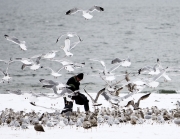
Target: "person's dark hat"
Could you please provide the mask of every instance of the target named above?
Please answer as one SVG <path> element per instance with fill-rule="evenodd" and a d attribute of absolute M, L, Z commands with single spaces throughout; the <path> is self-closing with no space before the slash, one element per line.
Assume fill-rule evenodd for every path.
<path fill-rule="evenodd" d="M 82 80 L 84 75 L 83 73 L 79 73 L 77 76 L 78 78 Z"/>

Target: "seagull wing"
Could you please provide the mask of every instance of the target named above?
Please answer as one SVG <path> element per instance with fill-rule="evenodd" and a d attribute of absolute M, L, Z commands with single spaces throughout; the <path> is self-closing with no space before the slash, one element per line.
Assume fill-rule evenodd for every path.
<path fill-rule="evenodd" d="M 166 70 L 168 67 L 167 68 L 162 70 L 159 74 L 152 79 L 152 81 L 156 81 L 157 80 L 162 76 L 163 76 L 163 75 L 166 71 Z"/>
<path fill-rule="evenodd" d="M 170 81 L 171 79 L 168 75 L 164 73 L 163 76 L 167 81 Z"/>
<path fill-rule="evenodd" d="M 72 49 L 78 44 L 82 41 L 79 36 L 79 41 L 75 42 L 70 45 L 69 51 Z"/>
<path fill-rule="evenodd" d="M 8 65 L 6 69 L 6 74 L 8 74 L 9 64 Z"/>
<path fill-rule="evenodd" d="M 112 60 L 111 63 L 111 64 L 120 63 L 124 61 L 118 58 L 116 58 Z"/>
<path fill-rule="evenodd" d="M 57 38 L 56 43 L 60 40 L 62 36 L 66 35 L 67 34 L 62 34 L 64 35 L 61 35 Z"/>
<path fill-rule="evenodd" d="M 64 88 L 60 94 L 57 95 L 63 96 L 67 95 L 65 94 L 72 95 L 74 92 L 73 91 L 67 88 Z"/>
<path fill-rule="evenodd" d="M 59 94 L 57 92 L 57 88 L 58 87 L 54 86 L 52 88 L 55 94 L 59 96 Z"/>
<path fill-rule="evenodd" d="M 124 107 L 127 107 L 131 105 L 134 106 L 134 101 L 132 100 L 128 102 Z"/>
<path fill-rule="evenodd" d="M 2 74 L 6 76 L 5 72 L 1 69 L 0 70 L 0 71 Z"/>
<path fill-rule="evenodd" d="M 105 88 L 102 89 L 98 92 L 94 101 L 96 103 L 99 97 L 105 90 Z"/>
<path fill-rule="evenodd" d="M 106 92 L 106 93 L 110 98 L 111 99 L 115 101 L 119 102 L 123 100 L 121 97 L 112 95 L 108 92 Z"/>
<path fill-rule="evenodd" d="M 9 62 L 6 60 L 1 60 L 0 58 L 0 61 L 4 62 L 6 64 Z"/>
<path fill-rule="evenodd" d="M 145 99 L 148 98 L 151 93 L 147 93 L 149 94 L 143 95 L 143 96 L 139 98 L 138 103 L 137 101 L 136 105 L 137 103 L 139 108 L 140 101 Z"/>
<path fill-rule="evenodd" d="M 37 57 L 35 62 L 36 64 L 40 64 L 40 62 L 41 56 L 40 56 L 38 57 Z"/>
<path fill-rule="evenodd" d="M 52 59 L 52 61 L 55 61 L 60 63 L 64 66 L 73 64 L 73 62 L 69 60 L 65 59 Z"/>
<path fill-rule="evenodd" d="M 134 91 L 120 98 L 123 100 L 126 99 L 131 96 L 137 93 L 137 91 Z"/>
<path fill-rule="evenodd" d="M 105 62 L 101 60 L 97 59 L 90 59 L 88 60 L 100 62 L 103 67 L 107 67 L 105 65 Z"/>
<path fill-rule="evenodd" d="M 104 91 L 101 95 L 105 97 L 104 98 L 108 101 L 112 98 L 108 97 L 110 96 L 106 94 L 108 93 Z"/>
<path fill-rule="evenodd" d="M 138 73 L 141 74 L 141 72 L 150 72 L 154 69 L 153 68 L 149 66 L 146 66 L 138 70 Z"/>
<path fill-rule="evenodd" d="M 59 73 L 59 71 L 60 71 L 65 68 L 64 66 L 62 67 L 56 72 Z"/>
<path fill-rule="evenodd" d="M 125 79 L 128 83 L 130 81 L 129 74 L 130 73 L 126 73 L 125 78 Z"/>
<path fill-rule="evenodd" d="M 66 14 L 67 15 L 75 14 L 76 12 L 81 11 L 83 11 L 81 9 L 74 7 L 76 8 L 73 8 L 67 11 Z"/>
<path fill-rule="evenodd" d="M 18 41 L 20 40 L 15 37 L 8 37 L 10 36 L 6 37 L 7 40 L 17 44 L 20 44 L 22 42 Z"/>
<path fill-rule="evenodd" d="M 60 83 L 56 82 L 55 82 L 51 80 L 40 79 L 39 81 L 43 84 L 46 85 L 58 85 Z"/>
<path fill-rule="evenodd" d="M 85 93 L 89 96 L 92 102 L 95 103 L 94 99 L 93 99 L 89 93 L 87 93 L 87 92 L 84 88 Z"/>
<path fill-rule="evenodd" d="M 123 88 L 124 87 L 122 87 L 118 88 L 115 92 L 116 96 L 119 96 L 120 92 Z"/>
<path fill-rule="evenodd" d="M 51 72 L 55 72 L 49 67 L 45 67 L 43 68 L 51 70 Z"/>
<path fill-rule="evenodd" d="M 56 85 L 43 85 L 42 87 L 44 88 L 51 89 Z"/>
<path fill-rule="evenodd" d="M 76 68 L 81 68 L 85 66 L 85 62 L 81 63 L 75 63 L 72 65 Z"/>
<path fill-rule="evenodd" d="M 42 56 L 44 54 L 37 54 L 39 55 L 35 55 L 30 58 L 31 59 L 37 58 Z"/>
<path fill-rule="evenodd" d="M 95 11 L 95 10 L 99 12 L 104 11 L 104 8 L 103 8 L 99 6 L 96 6 L 96 5 L 92 7 L 87 11 L 91 12 Z"/>
<path fill-rule="evenodd" d="M 117 63 L 119 64 L 117 64 L 107 71 L 110 73 L 112 72 L 118 68 L 120 68 L 118 67 L 122 64 Z"/>

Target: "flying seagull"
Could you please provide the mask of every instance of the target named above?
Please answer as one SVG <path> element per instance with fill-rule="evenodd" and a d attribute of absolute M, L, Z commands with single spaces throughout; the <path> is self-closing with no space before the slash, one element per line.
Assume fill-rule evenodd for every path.
<path fill-rule="evenodd" d="M 60 77 L 58 76 L 62 76 L 62 74 L 58 73 L 63 69 L 65 68 L 63 67 L 62 67 L 56 71 L 55 72 L 52 68 L 48 67 L 43 67 L 46 69 L 52 70 L 51 71 L 51 75 L 55 78 Z"/>
<path fill-rule="evenodd" d="M 97 5 L 94 6 L 87 10 L 84 10 L 77 8 L 76 7 L 71 9 L 66 12 L 66 15 L 71 15 L 76 13 L 77 12 L 81 11 L 83 14 L 82 16 L 87 20 L 92 18 L 93 16 L 89 13 L 95 12 L 93 11 L 98 11 L 99 12 L 104 11 L 104 8 L 103 8 L 99 6 L 95 6 Z"/>
<path fill-rule="evenodd" d="M 129 57 L 126 59 L 122 59 L 116 58 L 111 61 L 111 65 L 112 64 L 120 63 L 121 65 L 121 66 L 125 67 L 129 67 L 131 64 L 130 58 Z"/>
<path fill-rule="evenodd" d="M 69 52 L 74 48 L 75 48 L 75 46 L 81 42 L 82 42 L 81 38 L 78 36 L 79 37 L 79 41 L 72 43 L 70 43 L 70 40 L 68 36 L 65 40 L 65 46 L 62 46 L 61 49 L 63 49 L 64 53 L 65 51 L 66 56 L 70 57 L 73 56 L 73 53 Z"/>
<path fill-rule="evenodd" d="M 108 92 L 104 91 L 101 95 L 105 97 L 104 98 L 108 101 L 111 101 L 112 100 L 119 103 L 120 102 L 124 100 L 125 99 L 126 99 L 131 96 L 137 93 L 137 91 L 132 92 L 122 97 L 116 96 L 113 95 Z"/>
<path fill-rule="evenodd" d="M 75 36 L 79 38 L 79 37 L 76 32 L 68 32 L 66 33 L 65 33 L 61 35 L 57 38 L 56 43 L 64 36 L 66 35 L 68 37 L 75 37 Z"/>
<path fill-rule="evenodd" d="M 25 46 L 25 41 L 21 41 L 15 37 L 10 37 L 10 36 L 5 34 L 4 36 L 7 40 L 19 45 L 21 49 L 22 50 L 26 51 L 27 49 L 26 44 Z"/>
<path fill-rule="evenodd" d="M 144 95 L 138 99 L 139 100 L 135 103 L 134 104 L 134 100 L 129 101 L 125 107 L 127 107 L 131 105 L 133 106 L 134 110 L 136 110 L 141 109 L 139 107 L 140 101 L 145 99 L 148 98 L 151 93 L 147 93 L 149 94 Z"/>
<path fill-rule="evenodd" d="M 33 63 L 29 64 L 24 64 L 23 62 L 23 66 L 22 64 L 21 68 L 23 70 L 27 67 L 31 68 L 30 69 L 35 71 L 36 70 L 40 68 L 42 68 L 44 67 L 40 65 L 41 56 L 40 56 L 36 58 L 36 61 L 30 61 Z M 22 61 L 21 60 L 21 62 L 22 62 Z"/>
<path fill-rule="evenodd" d="M 93 106 L 98 106 L 103 105 L 98 103 L 97 102 L 97 101 L 101 93 L 102 94 L 105 90 L 105 88 L 101 89 L 97 94 L 95 99 L 93 99 L 91 95 L 88 93 L 87 92 L 85 89 L 84 87 L 84 89 L 85 93 L 89 96 L 92 102 Z"/>

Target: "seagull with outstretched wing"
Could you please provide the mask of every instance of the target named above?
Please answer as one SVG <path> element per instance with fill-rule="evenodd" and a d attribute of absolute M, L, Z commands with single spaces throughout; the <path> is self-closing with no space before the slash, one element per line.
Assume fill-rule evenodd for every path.
<path fill-rule="evenodd" d="M 79 37 L 76 32 L 68 32 L 63 34 L 62 34 L 57 38 L 56 43 L 64 36 L 71 37 L 75 37 L 75 36 L 79 38 Z"/>
<path fill-rule="evenodd" d="M 131 105 L 132 107 L 133 105 L 134 110 L 137 110 L 141 108 L 139 108 L 140 102 L 140 101 L 148 98 L 151 93 L 148 93 L 148 94 L 141 96 L 135 104 L 134 101 L 134 100 L 129 101 L 126 106 L 125 104 L 125 107 L 127 107 Z"/>
<path fill-rule="evenodd" d="M 91 98 L 93 97 L 88 93 L 87 92 L 85 89 L 84 87 L 84 89 L 85 93 L 89 96 L 92 102 L 93 106 L 98 106 L 103 105 L 98 103 L 97 102 L 97 101 L 99 97 L 105 90 L 105 88 L 101 89 L 97 94 L 95 99 Z"/>
<path fill-rule="evenodd" d="M 82 16 L 87 20 L 92 18 L 94 16 L 89 13 L 91 13 L 95 11 L 102 12 L 100 11 L 104 11 L 104 8 L 103 8 L 99 6 L 94 5 L 94 6 L 91 7 L 91 8 L 87 10 L 83 10 L 76 7 L 71 9 L 66 12 L 66 15 L 71 15 L 76 13 L 80 11 L 81 12 L 84 14 Z"/>
<path fill-rule="evenodd" d="M 25 46 L 25 41 L 21 41 L 15 37 L 11 37 L 11 36 L 5 34 L 4 36 L 7 40 L 19 45 L 21 49 L 22 50 L 26 51 L 27 49 L 26 44 Z"/>

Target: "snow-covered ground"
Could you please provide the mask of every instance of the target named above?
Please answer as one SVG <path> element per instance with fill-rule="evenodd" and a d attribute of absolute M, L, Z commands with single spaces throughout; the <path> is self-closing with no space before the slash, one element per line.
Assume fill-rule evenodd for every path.
<path fill-rule="evenodd" d="M 75 139 L 79 138 L 94 139 L 109 139 L 107 138 L 116 139 L 123 138 L 131 139 L 129 138 L 140 139 L 161 139 L 159 138 L 167 139 L 171 138 L 172 139 L 180 139 L 180 127 L 173 123 L 167 124 L 169 123 L 161 124 L 155 124 L 157 123 L 151 124 L 145 123 L 141 125 L 131 125 L 130 123 L 126 124 L 114 125 L 110 127 L 106 124 L 102 126 L 98 126 L 97 129 L 92 127 L 92 130 L 85 130 L 81 127 L 76 129 L 75 125 L 72 129 L 70 126 L 67 126 L 62 129 L 57 126 L 50 129 L 48 127 L 44 127 L 45 132 L 38 134 L 35 132 L 33 125 L 28 125 L 29 129 L 25 131 L 21 129 L 17 130 L 12 129 L 6 125 L 0 127 L 0 138 L 3 139 L 17 138 L 20 139 L 39 139 L 44 138 L 42 139 L 48 138 L 47 139 L 51 138 L 56 139 Z M 43 97 L 39 97 L 36 101 L 30 94 L 19 95 L 11 94 L 0 94 L 0 111 L 5 110 L 5 108 L 11 108 L 15 111 L 22 111 L 22 110 L 26 112 L 33 111 L 42 113 L 47 112 L 52 112 L 56 111 L 52 109 L 47 109 L 39 107 L 34 106 L 29 103 L 33 100 L 36 104 L 44 106 L 49 108 L 52 107 L 59 110 L 62 110 L 64 106 L 63 98 L 53 99 Z M 141 101 L 140 106 L 142 108 L 156 106 L 161 109 L 161 108 L 165 108 L 168 110 L 176 108 L 176 104 L 177 100 L 180 100 L 180 94 L 157 94 L 153 93 L 146 99 Z M 144 94 L 136 94 L 121 103 L 121 107 L 122 106 L 126 105 L 128 101 L 134 98 L 136 102 L 136 100 Z M 98 102 L 101 103 L 103 107 L 110 107 L 110 104 L 100 95 Z M 83 106 L 78 105 L 74 104 L 73 110 L 76 111 L 78 106 L 80 109 L 80 111 L 84 111 Z M 90 110 L 93 111 L 93 107 L 90 101 Z M 89 93 L 94 97 L 95 97 L 95 93 Z M 126 94 L 120 94 L 121 97 Z"/>

